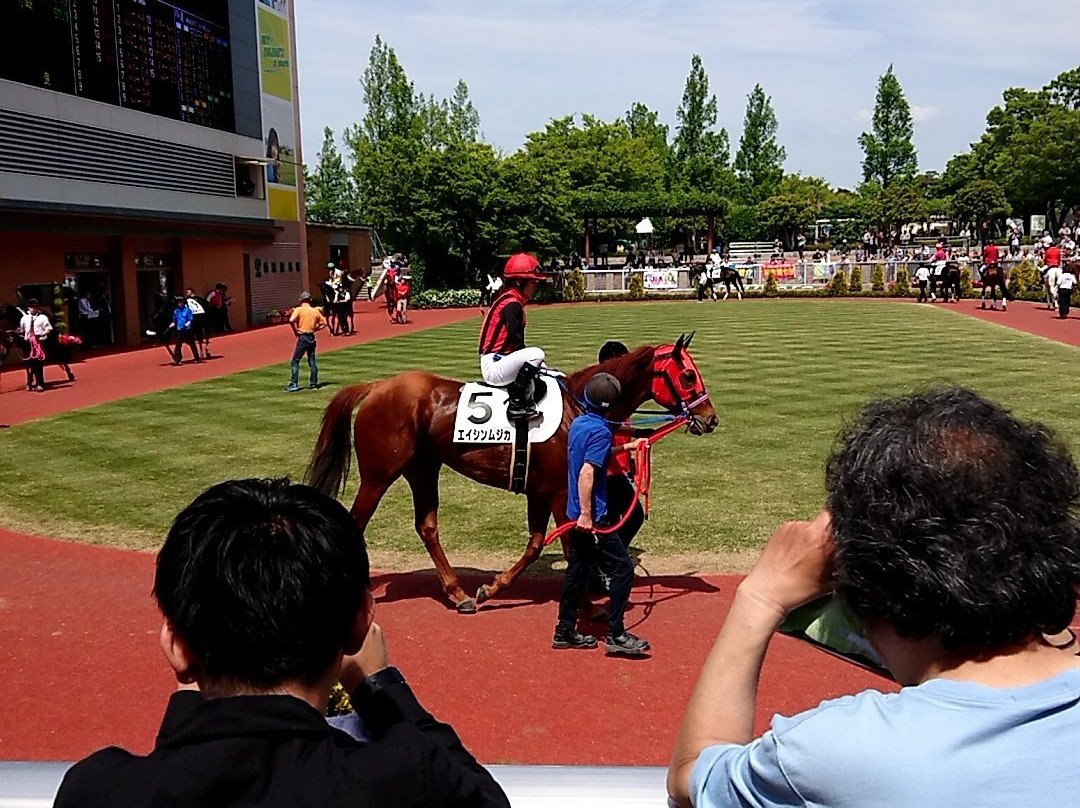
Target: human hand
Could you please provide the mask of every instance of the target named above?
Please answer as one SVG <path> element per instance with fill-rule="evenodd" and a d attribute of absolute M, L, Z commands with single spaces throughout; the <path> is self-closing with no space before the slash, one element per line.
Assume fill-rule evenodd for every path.
<path fill-rule="evenodd" d="M 592 517 L 582 513 L 578 518 L 576 522 L 577 527 L 582 530 L 591 532 L 594 528 Z"/>
<path fill-rule="evenodd" d="M 831 534 L 831 517 L 827 510 L 822 510 L 812 521 L 792 521 L 783 524 L 773 533 L 751 571 L 739 587 L 753 597 L 775 607 L 786 614 L 798 606 L 830 590 L 834 565 L 834 547 Z"/>
<path fill-rule="evenodd" d="M 350 692 L 365 679 L 372 674 L 389 666 L 389 659 L 388 650 L 384 634 L 380 626 L 373 622 L 369 628 L 361 649 L 357 653 L 343 657 L 341 680 L 344 687 Z"/>

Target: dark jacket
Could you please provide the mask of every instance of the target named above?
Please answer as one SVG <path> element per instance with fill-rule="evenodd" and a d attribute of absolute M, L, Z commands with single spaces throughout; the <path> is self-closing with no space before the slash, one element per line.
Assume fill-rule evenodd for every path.
<path fill-rule="evenodd" d="M 159 806 L 202 808 L 256 806 L 262 808 L 316 806 L 509 806 L 508 799 L 488 772 L 466 751 L 451 726 L 436 721 L 418 702 L 406 683 L 399 683 L 374 692 L 362 684 L 351 697 L 373 740 L 364 743 L 328 725 L 324 717 L 307 703 L 292 696 L 244 696 L 205 700 L 195 691 L 181 691 L 171 696 L 153 752 L 144 758 L 115 747 L 100 750 L 74 766 L 64 778 L 55 802 L 56 808 L 102 806 L 132 808 Z"/>

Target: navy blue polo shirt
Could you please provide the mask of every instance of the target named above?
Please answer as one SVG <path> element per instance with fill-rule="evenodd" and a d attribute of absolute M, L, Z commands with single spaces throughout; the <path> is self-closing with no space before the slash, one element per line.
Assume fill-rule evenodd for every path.
<path fill-rule="evenodd" d="M 602 415 L 590 412 L 574 418 L 570 426 L 568 440 L 568 494 L 567 517 L 576 520 L 581 513 L 578 489 L 578 479 L 582 468 L 586 462 L 595 467 L 592 517 L 595 522 L 607 514 L 607 468 L 611 454 L 613 434 L 609 425 Z"/>

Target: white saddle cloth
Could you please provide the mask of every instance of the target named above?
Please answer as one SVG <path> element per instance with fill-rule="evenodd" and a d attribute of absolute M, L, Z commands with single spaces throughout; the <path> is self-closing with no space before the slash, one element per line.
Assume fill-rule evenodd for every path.
<path fill-rule="evenodd" d="M 453 442 L 469 444 L 513 444 L 515 428 L 506 415 L 508 395 L 506 388 L 492 386 L 477 382 L 468 382 L 462 386 L 455 418 Z M 554 434 L 562 421 L 563 409 L 562 390 L 555 379 L 545 376 L 538 376 L 535 384 L 546 386 L 546 393 L 537 406 L 540 416 L 529 421 L 528 439 L 530 444 L 545 442 Z"/>

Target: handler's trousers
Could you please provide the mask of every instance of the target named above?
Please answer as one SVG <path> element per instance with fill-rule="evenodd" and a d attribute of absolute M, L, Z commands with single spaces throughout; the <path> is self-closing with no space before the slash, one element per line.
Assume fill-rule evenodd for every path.
<path fill-rule="evenodd" d="M 562 629 L 575 629 L 577 620 L 577 610 L 585 590 L 589 573 L 595 560 L 603 572 L 610 576 L 610 596 L 608 608 L 610 636 L 619 636 L 625 632 L 623 617 L 630 593 L 633 580 L 633 566 L 624 543 L 617 532 L 602 534 L 581 530 L 575 527 L 568 534 L 570 550 L 560 603 L 558 619 L 558 627 Z"/>

